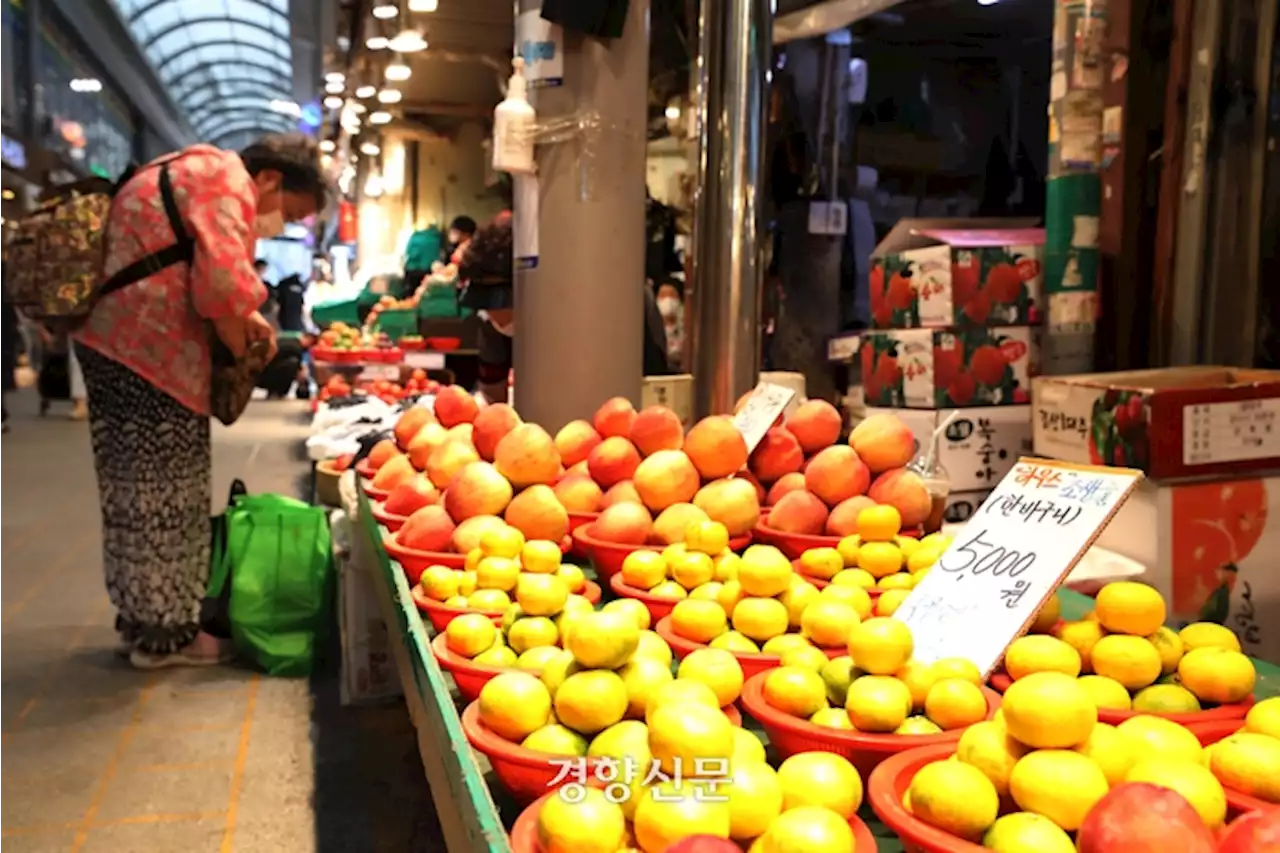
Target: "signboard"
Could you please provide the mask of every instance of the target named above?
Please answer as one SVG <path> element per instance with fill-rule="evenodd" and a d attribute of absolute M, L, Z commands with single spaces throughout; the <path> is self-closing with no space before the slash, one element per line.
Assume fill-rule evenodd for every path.
<path fill-rule="evenodd" d="M 517 52 L 524 62 L 523 73 L 531 88 L 563 86 L 564 68 L 563 30 L 560 26 L 542 18 L 540 7 L 519 14 L 516 19 L 515 31 Z"/>
<path fill-rule="evenodd" d="M 847 218 L 848 210 L 847 205 L 844 201 L 814 202 L 809 203 L 808 233 L 812 235 L 843 236 L 847 233 Z"/>
<path fill-rule="evenodd" d="M 952 544 L 896 611 L 895 617 L 910 626 L 915 644 L 914 656 L 925 664 L 953 656 L 970 660 L 987 676 L 996 668 L 1009 644 L 1028 629 L 1041 606 L 1057 589 L 1144 475 L 1135 469 L 1080 465 L 1022 457 L 955 537 Z"/>
<path fill-rule="evenodd" d="M 429 370 L 445 368 L 445 354 L 440 352 L 414 351 L 404 352 L 404 363 L 411 368 Z"/>
<path fill-rule="evenodd" d="M 380 380 L 391 381 L 399 381 L 401 373 L 399 365 L 389 364 L 369 364 L 364 366 L 358 376 L 359 381 L 376 381 Z"/>
<path fill-rule="evenodd" d="M 795 391 L 784 386 L 768 383 L 760 383 L 756 388 L 742 409 L 734 418 L 734 425 L 743 436 L 749 452 L 753 451 L 795 395 Z"/>

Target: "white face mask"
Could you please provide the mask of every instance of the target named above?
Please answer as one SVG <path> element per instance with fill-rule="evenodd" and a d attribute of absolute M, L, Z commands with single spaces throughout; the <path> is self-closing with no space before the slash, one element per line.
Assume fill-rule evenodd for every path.
<path fill-rule="evenodd" d="M 661 314 L 665 317 L 671 317 L 676 315 L 682 310 L 682 303 L 678 298 L 667 297 L 657 300 L 657 306 Z"/>
<path fill-rule="evenodd" d="M 283 232 L 285 225 L 283 214 L 279 209 L 273 212 L 257 215 L 255 222 L 255 230 L 259 238 L 272 238 L 278 236 Z"/>

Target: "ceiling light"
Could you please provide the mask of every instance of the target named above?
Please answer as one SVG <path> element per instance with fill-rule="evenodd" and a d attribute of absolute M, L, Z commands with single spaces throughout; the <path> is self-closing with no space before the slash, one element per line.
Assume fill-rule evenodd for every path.
<path fill-rule="evenodd" d="M 366 47 L 370 50 L 378 51 L 387 49 L 389 42 L 385 36 L 377 35 L 369 37 L 366 41 Z"/>
<path fill-rule="evenodd" d="M 376 198 L 381 196 L 383 192 L 383 187 L 381 178 L 376 171 L 372 171 L 367 178 L 364 189 L 364 193 L 367 197 Z"/>
<path fill-rule="evenodd" d="M 329 94 L 337 95 L 342 93 L 345 89 L 344 83 L 340 81 L 335 82 L 331 81 L 327 83 L 326 82 L 325 91 Z"/>
<path fill-rule="evenodd" d="M 100 80 L 96 78 L 75 78 L 70 81 L 69 85 L 72 90 L 76 92 L 87 93 L 94 93 L 102 91 L 102 84 Z"/>
<path fill-rule="evenodd" d="M 323 102 L 324 106 L 329 109 L 340 109 L 344 102 L 341 96 L 334 94 L 326 97 Z"/>
<path fill-rule="evenodd" d="M 408 9 L 411 12 L 420 12 L 427 13 L 436 11 L 438 7 L 438 0 L 409 0 Z"/>
<path fill-rule="evenodd" d="M 398 59 L 387 66 L 385 70 L 385 78 L 390 81 L 399 82 L 407 80 L 411 77 L 412 71 L 408 64 Z"/>
<path fill-rule="evenodd" d="M 670 104 L 665 109 L 665 116 L 668 120 L 675 121 L 679 119 L 681 114 L 681 108 L 676 104 Z"/>
<path fill-rule="evenodd" d="M 991 6 L 996 4 L 999 0 L 978 0 L 978 5 L 983 6 Z"/>
<path fill-rule="evenodd" d="M 336 146 L 333 140 L 329 139 L 324 139 L 319 144 L 319 149 L 325 153 L 330 153 L 334 151 Z"/>
<path fill-rule="evenodd" d="M 359 87 L 355 90 L 355 96 L 358 98 L 365 99 L 373 97 L 376 94 L 377 90 L 375 86 L 366 84 Z"/>
<path fill-rule="evenodd" d="M 14 191 L 5 187 L 0 195 L 4 200 L 12 200 L 16 197 Z"/>
<path fill-rule="evenodd" d="M 387 3 L 385 2 L 373 7 L 372 14 L 375 18 L 382 19 L 388 19 L 396 17 L 399 11 L 397 6 L 393 3 Z"/>
<path fill-rule="evenodd" d="M 378 102 L 385 104 L 393 104 L 402 101 L 402 93 L 398 89 L 382 89 L 378 94 Z"/>
<path fill-rule="evenodd" d="M 383 110 L 372 112 L 368 117 L 371 124 L 378 125 L 389 123 L 392 119 L 391 113 Z"/>
<path fill-rule="evenodd" d="M 409 53 L 418 52 L 426 49 L 429 45 L 422 33 L 416 30 L 407 29 L 402 31 L 389 41 L 388 46 L 393 50 L 400 53 Z"/>
<path fill-rule="evenodd" d="M 331 83 L 345 83 L 345 73 L 338 71 L 326 73 L 325 78 L 326 82 Z"/>
<path fill-rule="evenodd" d="M 358 102 L 352 101 L 349 106 L 349 108 L 354 114 L 359 115 L 364 113 L 368 110 L 365 105 Z"/>
<path fill-rule="evenodd" d="M 375 156 L 380 153 L 380 147 L 375 143 L 370 141 L 362 143 L 359 150 L 363 154 L 371 156 Z"/>

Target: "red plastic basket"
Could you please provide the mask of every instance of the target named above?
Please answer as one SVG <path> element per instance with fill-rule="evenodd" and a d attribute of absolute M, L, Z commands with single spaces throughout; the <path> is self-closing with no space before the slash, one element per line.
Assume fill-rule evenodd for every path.
<path fill-rule="evenodd" d="M 607 581 L 620 572 L 623 561 L 631 553 L 641 550 L 660 551 L 659 547 L 646 545 L 625 545 L 605 542 L 594 538 L 591 534 L 594 524 L 588 523 L 572 529 L 572 538 L 577 549 L 589 558 L 600 580 Z"/>
<path fill-rule="evenodd" d="M 815 548 L 829 547 L 834 548 L 840 541 L 842 537 L 835 536 L 813 535 L 790 533 L 776 530 L 767 526 L 763 522 L 759 522 L 754 531 L 755 537 L 759 542 L 777 547 L 790 559 L 795 560 L 799 559 L 805 551 Z"/>
<path fill-rule="evenodd" d="M 441 668 L 450 674 L 457 685 L 459 692 L 467 702 L 475 701 L 485 684 L 494 677 L 509 669 L 478 664 L 467 658 L 452 652 L 448 647 L 447 636 L 443 633 L 438 633 L 431 643 L 433 653 Z M 534 675 L 540 675 L 539 671 L 528 671 Z M 415 601 L 419 600 L 415 593 Z"/>
<path fill-rule="evenodd" d="M 538 821 L 542 806 L 553 794 L 545 794 L 522 811 L 513 826 L 510 835 L 510 846 L 512 853 L 545 853 L 545 849 L 541 844 L 538 837 Z M 855 815 L 848 821 L 855 837 L 854 850 L 858 853 L 877 853 L 877 842 L 869 827 Z"/>
<path fill-rule="evenodd" d="M 578 528 L 591 523 L 598 517 L 599 513 L 568 512 L 569 532 L 571 536 Z M 577 538 L 573 538 L 569 554 L 581 559 L 590 560 L 592 556 Z"/>
<path fill-rule="evenodd" d="M 367 457 L 362 459 L 355 465 L 355 469 L 360 477 L 367 480 L 371 480 L 376 475 L 376 469 L 372 467 Z"/>
<path fill-rule="evenodd" d="M 609 579 L 610 588 L 619 597 L 635 599 L 643 603 L 650 613 L 651 621 L 655 623 L 670 615 L 671 610 L 680 599 L 663 596 L 654 595 L 644 590 L 627 585 L 619 572 Z"/>
<path fill-rule="evenodd" d="M 437 632 L 442 632 L 455 617 L 469 613 L 481 613 L 491 618 L 499 626 L 504 615 L 504 611 L 488 611 L 471 608 L 460 608 L 448 606 L 425 596 L 415 582 L 411 589 L 411 593 L 418 610 L 427 617 Z M 581 594 L 594 606 L 601 601 L 601 587 L 588 579 Z"/>
<path fill-rule="evenodd" d="M 398 532 L 407 520 L 408 516 L 399 515 L 387 513 L 384 508 L 385 501 L 379 501 L 372 504 L 371 513 L 376 521 L 393 533 Z"/>
<path fill-rule="evenodd" d="M 1203 746 L 1209 746 L 1239 731 L 1243 724 L 1243 720 L 1218 720 L 1211 722 L 1203 722 L 1186 726 L 1197 737 Z M 1228 820 L 1233 819 L 1238 815 L 1253 811 L 1280 808 L 1280 806 L 1234 790 L 1224 786 L 1228 807 Z"/>
<path fill-rule="evenodd" d="M 411 584 L 417 584 L 422 574 L 430 565 L 441 565 L 456 569 L 464 569 L 466 556 L 455 552 L 424 551 L 403 547 L 397 541 L 398 532 L 383 538 L 383 544 L 389 556 L 399 562 Z"/>
<path fill-rule="evenodd" d="M 390 495 L 390 491 L 374 487 L 370 481 L 364 481 L 362 484 L 362 489 L 366 496 L 378 503 L 386 502 Z"/>
<path fill-rule="evenodd" d="M 693 642 L 678 636 L 671 627 L 671 620 L 669 616 L 658 621 L 654 629 L 670 647 L 676 659 L 682 659 L 696 650 L 709 647 L 704 644 Z M 731 652 L 743 669 L 744 677 L 748 679 L 779 666 L 782 659 L 777 655 L 773 655 Z M 824 653 L 831 659 L 848 654 L 846 649 L 824 649 Z"/>
<path fill-rule="evenodd" d="M 425 343 L 428 348 L 434 351 L 443 352 L 449 352 L 458 349 L 461 344 L 461 339 L 454 337 L 430 337 L 425 339 Z"/>
<path fill-rule="evenodd" d="M 1197 712 L 1177 713 L 1166 713 L 1102 708 L 1098 708 L 1098 721 L 1115 725 L 1139 715 L 1162 717 L 1185 726 L 1228 721 L 1242 721 L 1255 702 L 1253 695 L 1243 702 L 1217 706 L 1213 708 Z M 1012 685 L 1013 680 L 1006 672 L 997 671 L 987 680 L 992 688 L 1002 694 Z"/>
<path fill-rule="evenodd" d="M 947 759 L 955 753 L 955 743 L 946 743 L 913 748 L 886 758 L 871 773 L 867 788 L 867 799 L 876 815 L 902 842 L 905 853 L 989 853 L 988 849 L 931 826 L 916 818 L 903 806 L 902 800 L 915 774 L 928 764 Z"/>
<path fill-rule="evenodd" d="M 930 735 L 901 735 L 868 733 L 820 726 L 774 709 L 765 700 L 763 692 L 766 673 L 748 678 L 744 685 L 741 701 L 745 711 L 761 724 L 775 749 L 784 757 L 806 751 L 819 751 L 839 754 L 853 763 L 864 777 L 888 757 L 923 746 L 952 744 L 952 751 L 963 733 L 963 728 Z M 988 706 L 987 719 L 992 718 L 1001 705 L 1000 694 L 983 687 Z"/>
<path fill-rule="evenodd" d="M 793 570 L 807 581 L 820 590 L 831 584 L 831 581 L 818 578 L 810 575 L 801 570 L 800 559 L 792 559 Z M 873 603 L 878 599 L 884 590 L 876 588 L 865 588 Z"/>

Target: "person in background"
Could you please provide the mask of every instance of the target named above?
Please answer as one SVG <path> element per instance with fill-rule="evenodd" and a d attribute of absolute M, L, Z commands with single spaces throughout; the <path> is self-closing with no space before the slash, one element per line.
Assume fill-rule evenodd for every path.
<path fill-rule="evenodd" d="M 280 281 L 275 288 L 275 297 L 278 308 L 279 330 L 290 332 L 305 332 L 304 307 L 306 285 L 298 274 L 291 274 Z"/>
<path fill-rule="evenodd" d="M 192 261 L 167 266 L 146 278 L 101 297 L 75 338 L 88 392 L 91 437 L 102 510 L 103 566 L 124 654 L 138 669 L 216 664 L 230 659 L 230 644 L 203 629 L 200 612 L 207 586 L 212 536 L 209 514 L 212 501 L 210 430 L 212 371 L 211 331 L 238 358 L 260 341 L 275 356 L 275 331 L 259 310 L 268 295 L 254 266 L 256 239 L 279 236 L 287 222 L 301 220 L 323 208 L 328 193 L 316 141 L 302 134 L 269 134 L 238 153 L 200 144 L 140 168 L 117 192 L 104 234 L 104 277 L 172 245 L 176 237 L 164 204 L 163 177 L 167 175 L 178 217 L 194 244 Z"/>
<path fill-rule="evenodd" d="M 481 320 L 478 336 L 479 371 L 478 384 L 480 391 L 490 403 L 506 402 L 508 398 L 508 380 L 513 361 L 514 309 L 512 251 L 512 215 L 509 210 L 501 213 L 488 225 L 465 242 L 458 262 L 459 278 L 464 288 L 460 297 L 460 305 L 476 310 Z"/>
<path fill-rule="evenodd" d="M 0 288 L 2 299 L 0 304 L 2 327 L 0 331 L 0 341 L 3 351 L 3 378 L 0 408 L 3 415 L 3 431 L 7 432 L 9 428 L 8 423 L 7 397 L 9 392 L 16 389 L 16 380 L 15 375 L 18 365 L 18 356 L 21 339 L 20 334 L 20 319 L 15 306 L 9 297 L 8 288 Z"/>
<path fill-rule="evenodd" d="M 269 288 L 273 285 L 266 278 L 269 266 L 268 262 L 263 259 L 257 259 L 254 264 L 255 273 L 264 286 Z"/>
<path fill-rule="evenodd" d="M 477 225 L 474 219 L 466 215 L 456 217 L 450 224 L 447 235 L 448 241 L 449 263 L 460 266 L 465 250 L 477 232 Z"/>
<path fill-rule="evenodd" d="M 665 334 L 667 360 L 669 368 L 678 373 L 683 363 L 684 329 L 684 306 L 682 294 L 678 282 L 670 280 L 658 286 L 656 293 L 656 305 L 662 318 Z"/>

